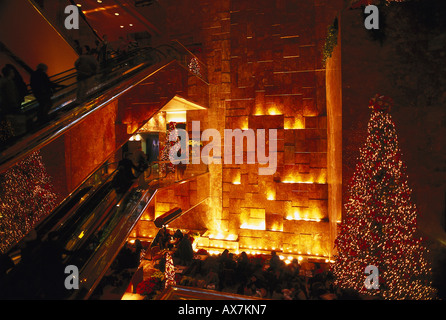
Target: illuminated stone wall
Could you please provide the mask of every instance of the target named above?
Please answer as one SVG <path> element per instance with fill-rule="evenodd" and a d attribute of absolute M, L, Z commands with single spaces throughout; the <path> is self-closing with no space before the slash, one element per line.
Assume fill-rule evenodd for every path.
<path fill-rule="evenodd" d="M 204 62 L 208 65 L 210 86 L 209 94 L 208 127 L 218 129 L 223 137 L 223 129 L 277 129 L 277 152 L 278 166 L 276 175 L 262 176 L 258 174 L 259 165 L 246 164 L 247 153 L 245 148 L 243 164 L 210 165 L 211 200 L 208 214 L 214 218 L 214 223 L 208 226 L 209 231 L 201 240 L 201 246 L 209 248 L 235 247 L 240 250 L 274 250 L 305 255 L 330 257 L 332 248 L 330 233 L 327 174 L 327 126 L 325 70 L 322 64 L 322 51 L 328 26 L 334 19 L 337 5 L 335 1 L 265 1 L 231 0 L 203 1 L 196 2 L 185 1 L 185 7 L 179 7 L 176 1 L 170 17 L 170 36 L 192 46 L 201 45 Z M 184 18 L 179 13 L 192 12 L 193 19 Z M 224 141 L 221 147 L 227 146 L 229 141 Z"/>

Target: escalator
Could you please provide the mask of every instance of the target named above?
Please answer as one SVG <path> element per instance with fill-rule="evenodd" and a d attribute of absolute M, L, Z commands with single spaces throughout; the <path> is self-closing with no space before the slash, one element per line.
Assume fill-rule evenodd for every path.
<path fill-rule="evenodd" d="M 135 49 L 123 56 L 118 56 L 108 62 L 106 66 L 91 79 L 92 84 L 85 96 L 79 97 L 76 94 L 78 86 L 75 70 L 68 70 L 58 75 L 51 81 L 66 86 L 53 95 L 53 107 L 50 112 L 50 120 L 42 126 L 35 128 L 31 128 L 22 136 L 16 138 L 0 152 L 0 172 L 2 172 L 29 154 L 48 144 L 93 113 L 131 89 L 140 82 L 162 70 L 173 63 L 177 64 L 202 80 L 207 83 L 205 68 L 202 64 L 200 74 L 190 68 L 190 61 L 199 62 L 191 53 L 178 42 L 174 42 L 159 46 L 155 48 L 149 47 Z M 22 114 L 30 118 L 34 117 L 38 103 L 31 95 L 22 107 Z"/>
<path fill-rule="evenodd" d="M 142 215 L 152 203 L 162 184 L 159 180 L 165 178 L 155 174 L 147 188 L 140 188 L 138 179 L 133 182 L 124 193 L 117 193 L 113 182 L 117 172 L 113 168 L 96 183 L 90 183 L 88 179 L 71 195 L 46 219 L 41 222 L 35 229 L 37 239 L 27 243 L 20 243 L 9 251 L 8 255 L 15 260 L 16 266 L 9 272 L 5 281 L 0 281 L 0 299 L 48 299 L 48 284 L 58 284 L 59 289 L 54 299 L 69 299 L 76 300 L 89 299 L 117 257 Z M 57 243 L 60 248 L 67 251 L 63 256 L 60 267 L 54 271 L 48 259 L 48 255 L 45 250 L 53 234 L 57 234 Z M 65 273 L 64 268 L 69 265 L 76 266 L 79 271 L 79 288 L 75 290 L 67 290 L 64 286 Z M 168 212 L 157 220 L 163 225 L 187 212 L 203 201 L 184 211 L 176 209 Z M 46 269 L 53 270 L 49 279 Z M 27 249 L 28 245 L 32 250 L 31 254 Z M 98 171 L 109 164 L 100 167 Z"/>
<path fill-rule="evenodd" d="M 82 250 L 84 243 L 89 240 L 91 233 L 80 236 L 76 231 L 79 227 L 93 231 L 105 216 L 111 206 L 119 201 L 111 183 L 116 173 L 116 169 L 103 177 L 102 181 L 92 184 L 90 179 L 86 179 L 84 184 L 69 196 L 45 219 L 38 224 L 31 233 L 32 237 L 27 236 L 7 253 L 16 265 L 1 282 L 0 298 L 7 299 L 39 299 L 45 296 L 45 279 L 42 275 L 48 263 L 45 248 L 49 242 L 49 238 L 54 234 L 58 235 L 57 244 L 63 248 L 74 252 L 78 255 L 77 249 Z M 72 257 L 65 256 L 65 262 Z"/>
<path fill-rule="evenodd" d="M 142 196 L 142 190 L 138 189 L 136 181 L 125 194 L 117 194 L 111 184 L 116 172 L 112 172 L 99 186 L 81 188 L 60 205 L 51 216 L 36 227 L 36 238 L 26 243 L 21 243 L 11 249 L 8 255 L 15 261 L 16 265 L 8 274 L 5 280 L 0 283 L 1 290 L 0 299 L 48 299 L 47 283 L 49 278 L 43 276 L 45 268 L 50 268 L 45 249 L 52 235 L 57 235 L 57 245 L 66 250 L 61 266 L 74 265 L 79 268 L 81 275 L 85 274 L 85 267 L 89 267 L 87 276 L 91 276 L 91 265 L 97 271 L 107 267 L 107 263 L 111 263 L 114 255 L 118 252 L 123 240 L 127 236 L 120 228 L 128 229 L 127 220 L 133 216 L 132 225 L 138 220 L 140 210 L 135 214 L 136 208 L 147 199 Z M 57 299 L 67 299 L 72 292 L 58 289 Z M 63 269 L 59 268 L 52 281 L 63 279 Z M 84 285 L 82 290 L 75 292 L 77 296 L 90 292 Z M 111 259 L 105 253 L 106 261 L 97 256 L 98 251 L 103 257 L 105 251 L 112 255 Z M 59 283 L 59 288 L 63 286 L 63 281 Z M 33 250 L 26 250 L 26 258 L 24 248 Z"/>
<path fill-rule="evenodd" d="M 58 233 L 58 244 L 72 253 L 65 255 L 63 265 L 75 265 L 80 269 L 81 289 L 71 292 L 64 289 L 57 299 L 88 299 L 124 244 L 126 239 L 155 193 L 154 189 L 140 189 L 136 182 L 123 194 L 117 194 L 111 183 L 116 171 L 106 170 L 107 174 L 97 183 L 83 183 L 69 196 L 43 221 L 35 229 L 36 239 L 26 245 L 32 244 L 32 251 L 27 250 L 27 259 L 22 259 L 23 241 L 7 253 L 16 263 L 16 267 L 11 270 L 4 282 L 0 279 L 0 298 L 37 299 L 45 297 L 45 285 L 52 281 L 42 276 L 47 268 L 47 264 L 43 251 L 51 234 Z M 97 100 L 106 101 L 114 98 L 121 92 L 126 90 L 142 78 L 146 78 L 174 61 L 187 70 L 187 52 L 181 52 L 181 47 L 167 45 L 162 48 L 147 49 L 152 60 L 145 57 L 141 60 L 141 52 L 136 53 L 130 61 L 122 59 L 108 69 L 108 74 L 114 74 L 97 85 L 85 100 L 79 103 L 71 101 L 73 92 L 70 93 L 70 85 L 55 96 L 55 119 L 46 126 L 35 132 L 30 132 L 25 138 L 3 152 L 1 160 L 3 168 L 7 168 L 20 158 L 50 142 L 69 128 L 73 124 L 95 111 L 100 104 Z M 32 112 L 36 102 L 30 101 L 24 107 L 24 112 Z M 73 81 L 67 72 L 61 76 L 62 81 Z M 55 283 L 63 283 L 54 279 Z M 103 166 L 108 166 L 107 161 Z"/>
<path fill-rule="evenodd" d="M 69 263 L 74 265 L 79 266 L 80 280 L 80 289 L 72 292 L 69 299 L 87 299 L 93 294 L 94 290 L 121 250 L 132 229 L 136 224 L 145 208 L 154 194 L 150 191 L 137 188 L 137 186 L 133 186 L 121 200 L 118 204 L 112 207 L 100 224 L 95 227 L 92 235 L 69 260 Z"/>
<path fill-rule="evenodd" d="M 58 244 L 71 253 L 64 255 L 63 265 L 76 265 L 80 272 L 80 290 L 72 292 L 63 289 L 60 299 L 88 299 L 104 274 L 120 250 L 133 227 L 156 192 L 152 189 L 141 189 L 136 182 L 123 194 L 118 194 L 111 183 L 117 171 L 107 170 L 100 180 L 93 183 L 88 178 L 71 194 L 44 220 L 35 229 L 35 238 L 25 244 L 26 238 L 7 253 L 17 265 L 9 274 L 7 279 L 0 279 L 0 298 L 36 299 L 45 298 L 45 278 L 41 276 L 45 272 L 46 264 L 43 248 L 52 234 L 58 234 Z M 7 145 L 0 146 L 0 174 L 31 153 L 47 145 L 104 106 L 133 88 L 139 83 L 173 64 L 179 65 L 185 71 L 207 83 L 206 67 L 179 42 L 174 41 L 157 47 L 141 47 L 131 50 L 124 55 L 117 55 L 108 61 L 92 79 L 92 85 L 83 97 L 77 96 L 78 84 L 76 78 L 77 74 L 75 69 L 69 69 L 51 77 L 51 81 L 64 87 L 54 93 L 52 98 L 53 106 L 49 113 L 50 119 L 47 123 L 37 126 L 33 125 L 38 103 L 30 91 L 21 108 L 20 116 L 25 117 L 28 125 L 25 133 L 10 140 Z M 31 250 L 23 250 L 23 246 L 32 244 Z M 21 254 L 26 251 L 26 260 Z"/>

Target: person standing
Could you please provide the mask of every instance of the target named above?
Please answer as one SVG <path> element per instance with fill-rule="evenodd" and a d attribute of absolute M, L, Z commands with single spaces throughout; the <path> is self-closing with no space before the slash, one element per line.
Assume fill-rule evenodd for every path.
<path fill-rule="evenodd" d="M 15 114 L 19 113 L 21 104 L 20 97 L 19 88 L 17 87 L 14 79 L 15 75 L 12 69 L 6 66 L 1 70 L 4 77 L 0 79 L 0 84 L 2 107 L 3 113 L 7 115 Z"/>
<path fill-rule="evenodd" d="M 101 67 L 101 68 L 105 68 L 107 63 L 109 46 L 108 39 L 107 35 L 103 35 L 103 38 L 98 50 L 98 61 Z"/>
<path fill-rule="evenodd" d="M 17 96 L 18 101 L 19 105 L 25 101 L 25 97 L 28 93 L 28 91 L 27 86 L 22 77 L 14 65 L 10 64 L 6 64 L 2 71 L 5 77 L 7 76 L 11 78 L 14 84 Z"/>
<path fill-rule="evenodd" d="M 77 98 L 78 100 L 82 99 L 86 95 L 92 84 L 92 78 L 96 73 L 98 69 L 98 62 L 91 53 L 90 47 L 85 46 L 85 52 L 77 59 L 75 63 L 75 67 L 77 71 Z"/>
<path fill-rule="evenodd" d="M 56 89 L 64 86 L 51 82 L 47 74 L 48 68 L 47 64 L 40 63 L 37 67 L 35 71 L 31 74 L 30 83 L 32 91 L 35 97 L 39 104 L 37 116 L 39 124 L 47 121 L 49 112 L 53 104 L 51 99 Z"/>

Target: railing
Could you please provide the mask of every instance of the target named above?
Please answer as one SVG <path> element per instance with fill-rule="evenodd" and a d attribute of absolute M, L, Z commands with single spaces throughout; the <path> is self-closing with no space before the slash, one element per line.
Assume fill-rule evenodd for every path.
<path fill-rule="evenodd" d="M 73 299 L 88 299 L 93 294 L 94 290 L 101 280 L 103 276 L 113 262 L 126 240 L 144 212 L 150 205 L 156 194 L 160 188 L 166 186 L 162 183 L 158 183 L 145 189 L 140 187 L 136 181 L 128 191 L 107 215 L 107 221 L 103 223 L 101 227 L 96 230 L 91 238 L 95 243 L 94 248 L 89 254 L 88 260 L 82 262 L 82 266 L 80 269 L 80 289 L 69 298 Z M 155 181 L 162 182 L 154 177 L 151 181 Z M 76 263 L 76 261 L 72 261 L 69 263 Z M 199 204 L 205 201 L 203 200 Z"/>
<path fill-rule="evenodd" d="M 126 192 L 122 195 L 118 195 L 110 184 L 116 171 L 114 163 L 104 163 L 81 184 L 79 188 L 89 190 L 82 197 L 79 203 L 69 206 L 69 210 L 58 217 L 53 216 L 37 226 L 39 240 L 45 242 L 48 234 L 52 231 L 57 231 L 59 235 L 58 242 L 66 249 L 73 250 L 72 254 L 67 256 L 64 261 L 65 265 L 75 265 L 80 269 L 81 289 L 75 292 L 71 299 L 87 299 L 92 293 L 114 260 L 141 216 L 151 204 L 159 188 L 179 182 L 171 178 L 172 174 L 159 174 L 158 163 L 151 164 L 140 179 L 136 179 Z M 36 277 L 34 273 L 34 265 L 23 265 L 20 261 L 20 244 L 7 254 L 11 256 L 18 256 L 14 260 L 18 261 L 17 269 L 11 282 L 15 286 L 15 279 L 27 279 L 27 277 Z M 75 197 L 77 193 L 73 192 L 60 206 L 62 208 Z M 144 181 L 144 187 L 140 186 L 142 177 Z M 194 175 L 200 175 L 195 170 Z M 18 290 L 23 290 L 27 291 L 25 287 Z M 71 294 L 67 290 L 66 295 Z M 37 256 L 40 251 L 36 250 Z M 36 261 L 40 258 L 36 256 Z M 42 275 L 37 275 L 38 279 Z"/>
<path fill-rule="evenodd" d="M 148 67 L 145 65 L 137 64 L 145 61 L 149 61 L 151 65 L 167 58 L 171 58 L 177 60 L 183 67 L 208 84 L 208 74 L 206 65 L 202 62 L 185 47 L 179 42 L 175 40 L 168 44 L 161 45 L 155 48 L 149 47 L 131 49 L 126 55 L 120 55 L 108 60 L 105 68 L 99 70 L 98 74 L 93 77 L 93 86 L 86 96 L 69 102 L 75 102 L 78 104 L 84 101 L 93 94 L 110 86 L 116 76 L 120 76 L 129 77 L 142 67 Z M 57 91 L 53 100 L 53 104 L 68 108 L 69 103 L 60 101 L 69 97 L 73 98 L 73 95 L 76 91 L 78 84 L 76 80 L 77 73 L 75 68 L 73 68 L 52 76 L 49 79 L 54 83 L 67 86 L 65 88 Z M 30 90 L 27 100 L 21 107 L 23 114 L 37 107 L 38 103 Z M 51 112 L 59 111 L 61 108 L 56 106 Z M 131 72 L 125 73 L 126 69 Z M 130 69 L 135 67 L 135 71 Z"/>
<path fill-rule="evenodd" d="M 78 88 L 77 76 L 77 72 L 75 68 L 70 69 L 50 77 L 51 81 L 56 84 L 66 86 L 56 91 L 52 100 L 55 107 L 49 112 L 52 113 L 63 109 L 67 110 L 86 101 L 96 93 L 103 90 L 117 82 L 129 77 L 135 73 L 133 72 L 124 73 L 134 67 L 139 63 L 144 62 L 149 62 L 149 66 L 160 61 L 165 57 L 160 56 L 161 53 L 157 48 L 144 48 L 134 49 L 127 54 L 116 57 L 108 60 L 106 65 L 100 69 L 98 73 L 91 78 L 91 87 L 87 92 L 85 96 L 77 97 L 76 92 Z M 38 107 L 38 103 L 31 90 L 26 100 L 21 107 L 22 114 L 34 111 Z M 139 66 L 143 68 L 148 66 L 147 63 Z"/>
<path fill-rule="evenodd" d="M 138 48 L 133 49 L 124 55 L 117 56 L 108 60 L 106 66 L 100 70 L 96 75 L 92 77 L 92 86 L 84 97 L 76 97 L 76 93 L 78 86 L 76 78 L 77 74 L 76 69 L 73 68 L 52 76 L 49 78 L 53 83 L 65 86 L 65 88 L 57 90 L 52 99 L 54 107 L 49 113 L 53 113 L 65 110 L 69 110 L 78 105 L 90 99 L 96 94 L 105 90 L 120 81 L 129 78 L 137 72 L 149 66 L 169 58 L 177 60 L 179 64 L 206 83 L 208 83 L 207 72 L 207 67 L 203 63 L 178 41 L 174 41 L 155 48 L 150 47 Z M 21 107 L 21 114 L 27 114 L 35 111 L 38 106 L 38 102 L 33 95 L 30 89 L 29 94 Z"/>
<path fill-rule="evenodd" d="M 101 108 L 127 89 L 131 87 L 131 81 L 137 83 L 146 71 L 155 73 L 171 62 L 179 61 L 187 71 L 186 62 L 195 57 L 177 42 L 155 48 L 142 48 L 132 51 L 126 59 L 118 57 L 97 75 L 92 78 L 92 85 L 84 97 L 76 97 L 77 85 L 74 79 L 75 73 L 66 72 L 58 76 L 54 81 L 60 83 L 62 78 L 67 87 L 57 92 L 53 99 L 55 107 L 49 112 L 53 120 L 40 127 L 34 127 L 19 137 L 13 137 L 0 147 L 0 173 L 4 170 L 31 152 L 36 150 L 49 143 L 64 132 L 96 110 Z M 32 119 L 36 108 L 38 104 L 33 97 L 29 97 L 29 101 L 23 105 L 22 115 Z M 205 66 L 200 62 L 202 72 L 201 76 L 204 83 L 207 72 Z"/>

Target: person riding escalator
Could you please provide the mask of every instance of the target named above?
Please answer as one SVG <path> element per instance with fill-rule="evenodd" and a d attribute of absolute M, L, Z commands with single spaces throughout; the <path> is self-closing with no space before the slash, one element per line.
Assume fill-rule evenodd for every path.
<path fill-rule="evenodd" d="M 133 168 L 136 172 L 139 169 L 136 167 L 130 158 L 130 154 L 125 152 L 123 159 L 119 161 L 118 166 L 118 170 L 112 182 L 113 187 L 118 194 L 123 194 L 129 189 L 136 177 L 133 173 Z"/>
<path fill-rule="evenodd" d="M 37 116 L 37 124 L 41 124 L 48 121 L 48 116 L 49 112 L 53 106 L 52 97 L 56 89 L 65 87 L 64 85 L 56 84 L 50 80 L 47 74 L 48 66 L 42 63 L 40 63 L 35 71 L 31 74 L 30 83 L 31 88 L 34 95 L 39 104 Z"/>

